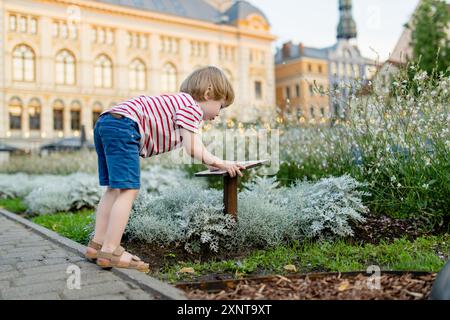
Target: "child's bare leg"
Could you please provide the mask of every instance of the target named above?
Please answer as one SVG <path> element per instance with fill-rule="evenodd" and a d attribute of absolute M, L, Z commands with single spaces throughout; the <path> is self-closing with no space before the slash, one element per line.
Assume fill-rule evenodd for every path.
<path fill-rule="evenodd" d="M 110 215 L 113 205 L 120 193 L 120 189 L 113 189 L 108 186 L 100 201 L 97 209 L 96 216 L 95 233 L 93 239 L 96 242 L 102 244 L 104 240 L 108 225 Z"/>
<path fill-rule="evenodd" d="M 134 189 L 122 189 L 112 207 L 109 219 L 106 234 L 103 243 L 102 252 L 112 252 L 120 245 L 121 239 L 130 215 L 133 201 L 134 201 L 139 191 L 140 190 Z M 128 254 L 124 254 L 122 257 L 122 261 L 130 261 L 132 256 Z"/>
<path fill-rule="evenodd" d="M 97 243 L 101 244 L 103 243 L 108 224 L 111 209 L 117 197 L 120 193 L 120 189 L 113 189 L 108 186 L 102 197 L 98 205 L 96 213 L 95 230 L 93 240 Z M 87 251 L 88 254 L 94 254 L 98 251 L 94 249 L 89 247 L 88 246 Z"/>

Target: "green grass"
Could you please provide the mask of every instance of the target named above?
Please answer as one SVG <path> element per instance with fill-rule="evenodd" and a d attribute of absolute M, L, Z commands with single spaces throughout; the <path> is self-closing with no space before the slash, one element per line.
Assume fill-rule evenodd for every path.
<path fill-rule="evenodd" d="M 0 199 L 0 207 L 1 207 L 11 212 L 17 213 L 21 213 L 25 212 L 26 208 L 26 207 L 23 203 L 22 199 L 20 198 L 14 198 L 12 199 Z"/>
<path fill-rule="evenodd" d="M 432 236 L 419 238 L 412 242 L 405 239 L 399 239 L 390 244 L 386 243 L 359 245 L 350 244 L 343 240 L 334 242 L 296 244 L 291 246 L 281 246 L 268 250 L 257 250 L 239 260 L 215 261 L 200 263 L 180 263 L 167 267 L 163 272 L 163 277 L 172 282 L 194 279 L 203 275 L 212 273 L 241 274 L 247 275 L 256 274 L 286 274 L 284 266 L 290 264 L 295 265 L 299 273 L 314 272 L 340 272 L 365 271 L 369 265 L 378 265 L 382 270 L 438 272 L 443 266 L 448 258 L 450 247 L 450 234 L 440 236 Z M 196 271 L 194 276 L 177 273 L 182 267 L 191 267 Z"/>
<path fill-rule="evenodd" d="M 87 245 L 89 238 L 90 231 L 88 227 L 92 220 L 93 215 L 93 210 L 83 210 L 75 212 L 67 213 L 68 212 L 57 213 L 50 215 L 43 215 L 35 217 L 31 219 L 34 223 L 38 224 L 56 232 L 61 235 L 84 245 Z"/>

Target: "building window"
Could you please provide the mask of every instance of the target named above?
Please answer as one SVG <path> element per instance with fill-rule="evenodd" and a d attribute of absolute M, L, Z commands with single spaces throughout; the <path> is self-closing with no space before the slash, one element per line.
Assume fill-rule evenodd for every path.
<path fill-rule="evenodd" d="M 324 107 L 321 107 L 320 110 L 322 118 L 323 117 L 325 117 L 325 112 Z"/>
<path fill-rule="evenodd" d="M 62 50 L 57 54 L 56 59 L 56 80 L 57 84 L 70 85 L 74 85 L 76 81 L 75 78 L 75 57 L 67 50 Z"/>
<path fill-rule="evenodd" d="M 336 62 L 332 62 L 331 64 L 331 68 L 333 76 L 335 76 L 336 78 L 338 70 L 337 65 L 337 63 Z"/>
<path fill-rule="evenodd" d="M 104 44 L 105 42 L 105 30 L 100 28 L 97 32 L 97 37 L 98 35 L 97 42 L 97 43 Z"/>
<path fill-rule="evenodd" d="M 321 74 L 323 71 L 323 69 L 321 65 L 319 65 L 318 68 L 318 72 Z"/>
<path fill-rule="evenodd" d="M 345 77 L 345 65 L 344 63 L 340 63 L 339 66 L 339 74 L 341 78 L 344 77 Z"/>
<path fill-rule="evenodd" d="M 315 112 L 313 111 L 315 111 L 313 106 L 311 106 L 310 109 L 310 115 L 313 120 L 315 117 Z"/>
<path fill-rule="evenodd" d="M 73 22 L 69 24 L 69 34 L 70 38 L 74 40 L 78 38 L 78 34 L 77 25 Z"/>
<path fill-rule="evenodd" d="M 195 41 L 191 41 L 191 56 L 194 57 L 207 57 L 208 55 L 208 44 L 204 42 Z"/>
<path fill-rule="evenodd" d="M 37 34 L 37 20 L 35 18 L 31 18 L 30 21 L 30 33 L 33 34 Z"/>
<path fill-rule="evenodd" d="M 22 15 L 19 19 L 19 31 L 23 33 L 26 33 L 27 31 L 27 18 L 23 16 Z"/>
<path fill-rule="evenodd" d="M 234 47 L 220 45 L 219 48 L 219 60 L 235 61 L 236 56 L 235 51 L 236 51 Z"/>
<path fill-rule="evenodd" d="M 360 69 L 359 65 L 354 65 L 354 68 L 355 78 L 360 78 L 361 74 L 360 76 Z"/>
<path fill-rule="evenodd" d="M 311 96 L 314 96 L 314 87 L 311 83 L 309 86 L 309 91 Z"/>
<path fill-rule="evenodd" d="M 15 97 L 10 100 L 8 107 L 9 117 L 9 126 L 10 130 L 21 130 L 22 126 L 22 103 L 20 99 L 16 97 Z"/>
<path fill-rule="evenodd" d="M 129 75 L 130 87 L 131 90 L 145 90 L 146 88 L 146 70 L 144 62 L 143 62 L 139 59 L 134 59 L 130 65 Z"/>
<path fill-rule="evenodd" d="M 175 67 L 175 66 L 170 63 L 166 63 L 163 68 L 162 79 L 162 90 L 167 93 L 176 92 L 177 90 L 177 71 Z"/>
<path fill-rule="evenodd" d="M 102 54 L 95 61 L 95 86 L 99 88 L 111 88 L 112 86 L 113 79 L 112 78 L 112 63 L 111 61 L 106 55 Z"/>
<path fill-rule="evenodd" d="M 112 31 L 110 30 L 109 29 L 106 33 L 106 41 L 108 45 L 112 45 L 114 42 L 114 35 Z"/>
<path fill-rule="evenodd" d="M 178 39 L 171 37 L 163 37 L 165 36 L 161 37 L 161 50 L 162 52 L 175 54 L 179 53 L 179 39 Z"/>
<path fill-rule="evenodd" d="M 67 23 L 66 21 L 53 21 L 53 37 L 56 38 L 69 39 L 76 40 L 78 37 L 78 28 L 76 23 L 72 22 Z"/>
<path fill-rule="evenodd" d="M 262 87 L 262 82 L 260 81 L 255 81 L 255 98 L 259 100 L 261 100 L 263 96 Z"/>
<path fill-rule="evenodd" d="M 286 99 L 291 99 L 290 87 L 286 87 Z"/>
<path fill-rule="evenodd" d="M 352 78 L 354 74 L 352 65 L 351 64 L 347 64 L 347 76 L 348 78 Z"/>
<path fill-rule="evenodd" d="M 81 103 L 77 101 L 75 101 L 71 103 L 70 114 L 71 130 L 78 131 L 82 130 L 81 129 L 81 112 L 82 108 L 81 107 Z"/>
<path fill-rule="evenodd" d="M 71 110 L 70 114 L 71 116 L 71 129 L 74 130 L 79 131 L 81 128 L 81 111 L 79 110 Z"/>
<path fill-rule="evenodd" d="M 296 86 L 296 97 L 300 97 L 300 86 L 298 83 Z"/>
<path fill-rule="evenodd" d="M 17 81 L 24 81 L 31 82 L 35 80 L 35 55 L 31 48 L 23 44 L 16 47 L 13 51 L 13 79 Z"/>
<path fill-rule="evenodd" d="M 33 34 L 33 35 L 37 34 L 37 18 L 35 17 L 22 15 L 12 14 L 10 15 L 9 16 L 9 31 L 13 32 L 17 32 Z"/>
<path fill-rule="evenodd" d="M 10 31 L 16 31 L 17 29 L 17 17 L 14 15 L 10 15 L 9 18 L 9 27 Z"/>
<path fill-rule="evenodd" d="M 62 131 L 64 127 L 64 105 L 62 101 L 59 100 L 54 103 L 53 110 L 53 129 L 58 131 Z"/>
<path fill-rule="evenodd" d="M 147 35 L 140 35 L 139 40 L 139 48 L 143 49 L 147 49 L 148 45 L 148 39 Z"/>
<path fill-rule="evenodd" d="M 68 29 L 67 24 L 63 23 L 61 24 L 60 25 L 60 35 L 63 39 L 67 39 L 69 34 L 69 33 Z"/>
<path fill-rule="evenodd" d="M 53 29 L 52 27 L 53 33 L 53 37 L 58 37 L 59 35 L 59 26 L 58 22 L 53 22 Z"/>
<path fill-rule="evenodd" d="M 308 72 L 312 72 L 312 65 L 310 64 L 308 64 Z"/>
<path fill-rule="evenodd" d="M 41 105 L 39 100 L 35 98 L 33 98 L 30 102 L 28 109 L 29 121 L 29 126 L 30 130 L 40 130 L 41 128 Z"/>

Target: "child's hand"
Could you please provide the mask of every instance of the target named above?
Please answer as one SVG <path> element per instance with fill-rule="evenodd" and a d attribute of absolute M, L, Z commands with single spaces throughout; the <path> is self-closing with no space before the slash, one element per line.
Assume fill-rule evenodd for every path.
<path fill-rule="evenodd" d="M 240 170 L 245 170 L 245 166 L 242 165 L 234 161 L 223 161 L 221 162 L 216 164 L 218 168 L 226 171 L 229 173 L 230 177 L 234 178 L 236 175 L 237 173 L 241 178 L 243 175 Z"/>

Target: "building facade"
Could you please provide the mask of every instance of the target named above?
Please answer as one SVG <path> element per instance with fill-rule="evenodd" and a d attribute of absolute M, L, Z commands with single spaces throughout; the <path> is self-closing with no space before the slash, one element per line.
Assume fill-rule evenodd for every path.
<path fill-rule="evenodd" d="M 222 68 L 230 79 L 236 91 L 236 102 L 224 112 L 223 118 L 235 118 L 241 121 L 252 121 L 254 116 L 270 116 L 275 104 L 274 60 L 271 50 L 274 37 L 270 32 L 270 26 L 264 14 L 258 9 L 244 1 L 232 2 L 222 11 L 203 0 L 191 0 L 175 1 L 163 0 L 155 2 L 110 0 L 0 0 L 0 48 L 0 140 L 29 150 L 56 138 L 80 136 L 82 127 L 86 129 L 87 138 L 92 140 L 93 127 L 98 116 L 101 112 L 119 102 L 140 94 L 153 95 L 176 92 L 184 78 L 197 67 L 215 65 Z"/>
<path fill-rule="evenodd" d="M 282 48 L 278 49 L 276 55 L 276 82 L 277 102 L 280 110 L 285 110 L 288 104 L 292 104 L 292 100 L 288 96 L 287 92 L 292 90 L 293 84 L 302 86 L 301 82 L 307 82 L 307 88 L 314 87 L 314 82 L 318 83 L 319 88 L 323 87 L 328 94 L 322 95 L 314 92 L 308 95 L 312 90 L 308 90 L 300 91 L 300 99 L 298 103 L 294 103 L 302 110 L 306 117 L 312 119 L 317 117 L 329 119 L 345 118 L 343 103 L 351 93 L 356 81 L 367 81 L 374 73 L 375 63 L 361 55 L 356 43 L 357 31 L 356 24 L 352 16 L 352 0 L 339 0 L 338 4 L 340 17 L 337 29 L 337 42 L 333 46 L 324 48 L 315 48 L 305 47 L 301 42 L 298 46 L 291 43 L 285 43 Z M 341 85 L 345 87 L 339 97 L 333 94 L 335 88 Z M 312 70 L 321 68 L 322 72 L 310 72 L 311 68 L 296 67 L 300 64 L 312 65 Z M 287 78 L 285 70 L 289 70 Z M 322 74 L 325 69 L 326 74 Z"/>
<path fill-rule="evenodd" d="M 278 51 L 275 59 L 277 63 L 276 70 L 276 89 L 277 105 L 280 109 L 280 113 L 284 116 L 294 116 L 298 118 L 300 122 L 317 123 L 326 121 L 329 113 L 329 105 L 328 96 L 322 93 L 327 90 L 329 81 L 328 76 L 328 62 L 326 52 L 322 50 L 313 48 L 306 47 L 301 43 L 297 45 L 290 42 L 284 44 L 282 50 Z"/>

